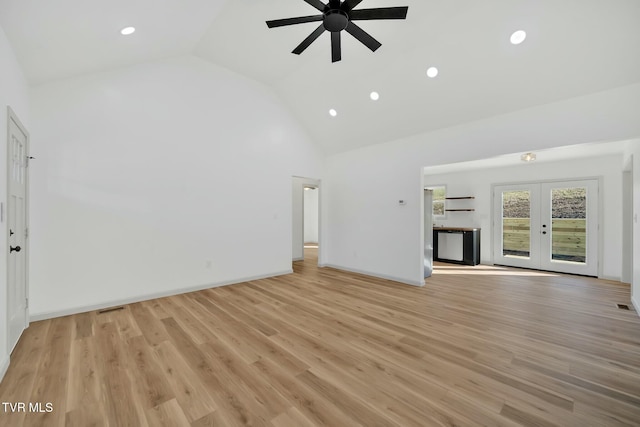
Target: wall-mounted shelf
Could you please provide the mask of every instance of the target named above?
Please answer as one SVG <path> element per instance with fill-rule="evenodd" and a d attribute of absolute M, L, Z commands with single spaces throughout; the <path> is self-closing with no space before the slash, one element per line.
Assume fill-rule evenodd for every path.
<path fill-rule="evenodd" d="M 445 209 L 445 212 L 471 212 L 476 210 L 472 208 L 456 208 L 454 209 Z M 446 197 L 445 200 L 468 200 L 475 199 L 475 197 L 473 196 L 464 196 L 462 197 Z"/>

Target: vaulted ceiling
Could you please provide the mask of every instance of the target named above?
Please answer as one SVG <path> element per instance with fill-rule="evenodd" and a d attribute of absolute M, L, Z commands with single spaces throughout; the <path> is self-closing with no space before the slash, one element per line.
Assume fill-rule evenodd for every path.
<path fill-rule="evenodd" d="M 640 1 L 636 0 L 393 0 L 363 0 L 357 8 L 410 6 L 406 21 L 359 21 L 359 25 L 383 44 L 374 54 L 346 33 L 342 38 L 342 62 L 331 63 L 329 33 L 325 33 L 299 57 L 290 52 L 318 26 L 318 22 L 268 29 L 264 21 L 319 13 L 303 0 L 163 0 L 91 2 L 84 0 L 0 0 L 0 22 L 32 85 L 171 56 L 193 54 L 271 86 L 316 141 L 330 154 L 564 99 L 640 82 Z M 526 41 L 518 46 L 510 44 L 509 36 L 519 28 L 528 32 Z M 130 24 L 138 29 L 133 36 L 122 37 L 118 30 Z M 428 78 L 425 71 L 433 65 L 440 70 L 437 78 Z M 377 102 L 368 97 L 372 90 L 381 94 Z M 333 107 L 339 113 L 334 118 L 327 113 Z"/>

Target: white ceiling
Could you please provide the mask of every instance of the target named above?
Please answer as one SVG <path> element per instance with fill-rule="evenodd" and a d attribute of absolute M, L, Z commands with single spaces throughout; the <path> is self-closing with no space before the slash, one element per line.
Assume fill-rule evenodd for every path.
<path fill-rule="evenodd" d="M 76 0 L 0 0 L 0 22 L 30 83 L 35 85 L 54 80 L 133 64 L 156 59 L 191 53 L 211 26 L 227 0 L 120 0 L 98 1 Z M 127 37 L 120 36 L 120 29 L 132 25 L 138 29 L 134 35 Z"/>
<path fill-rule="evenodd" d="M 342 62 L 331 64 L 328 32 L 299 56 L 290 53 L 319 23 L 311 23 L 268 30 L 265 20 L 317 14 L 316 10 L 301 0 L 165 0 L 90 2 L 83 0 L 0 0 L 0 21 L 32 85 L 72 76 L 170 56 L 191 53 L 271 86 L 316 141 L 330 154 L 573 97 L 640 82 L 640 0 L 410 0 L 364 0 L 357 8 L 409 6 L 407 21 L 362 21 L 358 24 L 383 44 L 374 54 L 350 36 L 344 33 Z M 515 47 L 508 42 L 510 34 L 519 28 L 529 32 L 524 44 Z M 121 37 L 117 31 L 131 24 L 139 30 L 131 37 Z M 441 72 L 436 79 L 426 78 L 426 69 L 435 64 Z M 373 89 L 382 97 L 375 103 L 368 98 Z M 330 107 L 339 111 L 335 119 L 328 115 Z"/>

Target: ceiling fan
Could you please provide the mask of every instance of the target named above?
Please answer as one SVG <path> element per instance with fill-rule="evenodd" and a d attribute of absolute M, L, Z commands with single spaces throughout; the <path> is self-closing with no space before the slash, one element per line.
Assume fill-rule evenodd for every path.
<path fill-rule="evenodd" d="M 381 45 L 378 41 L 351 21 L 361 20 L 406 19 L 408 7 L 393 7 L 353 10 L 363 0 L 330 0 L 326 5 L 319 0 L 303 0 L 318 10 L 323 13 L 319 15 L 306 16 L 266 21 L 268 27 L 272 28 L 310 22 L 322 21 L 322 24 L 291 52 L 299 55 L 325 31 L 331 32 L 332 62 L 341 61 L 341 32 L 345 30 L 371 50 L 375 52 Z"/>

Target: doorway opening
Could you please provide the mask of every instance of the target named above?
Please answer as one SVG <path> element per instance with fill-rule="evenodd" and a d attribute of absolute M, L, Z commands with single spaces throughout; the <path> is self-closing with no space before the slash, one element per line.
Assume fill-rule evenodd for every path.
<path fill-rule="evenodd" d="M 305 248 L 313 248 L 317 249 L 319 240 L 318 236 L 319 226 L 319 192 L 317 187 L 308 185 L 304 187 L 303 208 L 303 240 Z"/>
<path fill-rule="evenodd" d="M 320 215 L 320 180 L 311 178 L 299 177 L 293 177 L 292 198 L 293 203 L 292 232 L 292 262 L 306 261 L 318 265 L 320 259 L 319 254 L 321 238 Z"/>

